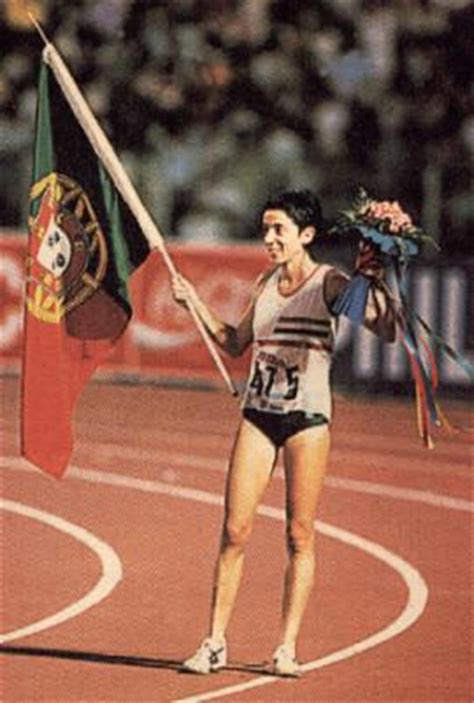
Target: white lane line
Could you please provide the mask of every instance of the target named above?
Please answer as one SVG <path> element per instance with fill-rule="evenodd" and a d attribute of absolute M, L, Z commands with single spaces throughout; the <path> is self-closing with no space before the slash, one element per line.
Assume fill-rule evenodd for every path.
<path fill-rule="evenodd" d="M 463 499 L 450 496 L 449 495 L 415 489 L 401 488 L 391 485 L 359 480 L 338 478 L 330 476 L 326 478 L 326 484 L 332 488 L 339 489 L 397 499 L 407 501 L 412 501 L 429 505 L 439 508 L 445 508 L 460 511 L 474 512 L 474 502 Z"/>
<path fill-rule="evenodd" d="M 468 500 L 434 492 L 416 489 L 402 488 L 389 484 L 385 484 L 353 479 L 340 478 L 335 476 L 327 476 L 324 482 L 328 487 L 338 490 L 344 490 L 394 499 L 422 503 L 438 508 L 474 513 L 474 503 Z M 209 458 L 199 458 L 183 453 L 166 453 L 166 463 L 174 468 L 208 470 L 222 473 L 226 468 L 226 461 Z M 122 448 L 115 445 L 106 445 L 109 453 L 114 450 L 113 456 L 116 462 L 117 456 L 131 460 L 148 461 L 157 464 L 156 452 L 151 453 L 146 450 L 126 448 Z M 12 468 L 37 472 L 28 462 L 20 458 L 12 456 L 0 458 L 0 468 Z M 280 479 L 284 478 L 280 469 L 276 471 L 275 477 Z M 107 453 L 108 458 L 113 454 Z M 69 470 L 67 475 L 71 475 Z M 100 456 L 105 457 L 104 453 Z"/>
<path fill-rule="evenodd" d="M 305 663 L 302 668 L 305 672 L 321 668 L 353 657 L 387 641 L 407 630 L 423 614 L 428 598 L 428 588 L 420 573 L 411 565 L 400 557 L 382 546 L 350 532 L 317 520 L 314 527 L 320 533 L 366 552 L 395 570 L 405 583 L 408 591 L 407 602 L 401 614 L 384 628 L 359 641 L 316 660 Z M 147 480 L 76 467 L 70 467 L 70 475 L 80 479 L 149 492 L 164 494 L 171 497 L 196 501 L 219 506 L 223 505 L 223 496 L 206 491 L 171 485 L 159 481 Z M 260 676 L 243 683 L 220 688 L 176 701 L 175 703 L 187 703 L 210 700 L 223 697 L 278 682 L 279 679 L 266 676 Z M 258 511 L 262 516 L 285 521 L 285 511 L 273 507 L 262 505 Z"/>
<path fill-rule="evenodd" d="M 453 475 L 469 480 L 471 476 L 468 446 L 464 444 L 451 447 L 438 447 L 436 451 L 437 459 L 444 458 L 445 466 L 433 466 L 432 455 L 418 447 L 413 450 L 399 453 L 396 446 L 390 447 L 390 462 L 398 471 L 410 474 L 429 471 L 440 475 Z M 344 457 L 358 455 L 360 460 L 362 456 L 367 460 L 380 460 L 380 455 L 386 447 L 361 448 L 360 444 L 347 443 L 342 436 L 334 445 L 330 451 L 334 462 Z M 116 456 L 117 447 L 113 442 L 91 441 L 92 450 L 96 455 L 105 457 Z M 121 447 L 124 451 L 124 456 L 135 454 L 143 460 L 156 461 L 156 451 L 146 448 L 146 442 L 144 447 L 133 446 Z M 204 460 L 216 464 L 215 454 L 216 440 L 201 449 L 212 453 Z M 410 456 L 415 456 L 421 464 L 418 471 L 410 465 Z M 178 432 L 178 439 L 173 445 L 180 447 L 190 443 L 181 438 L 182 433 Z M 223 436 L 220 436 L 227 448 L 224 453 L 226 457 L 230 454 L 231 442 Z M 175 436 L 160 432 L 168 442 Z M 198 456 L 194 455 L 194 461 L 198 460 L 205 455 Z M 225 466 L 225 460 L 221 459 L 220 464 Z"/>
<path fill-rule="evenodd" d="M 400 471 L 413 473 L 418 471 L 410 466 L 410 456 L 416 454 L 417 460 L 421 465 L 419 471 L 424 472 L 428 471 L 442 475 L 455 475 L 468 480 L 471 476 L 468 453 L 469 443 L 464 442 L 453 444 L 437 444 L 436 455 L 443 458 L 449 466 L 440 467 L 432 465 L 431 454 L 423 450 L 415 442 L 412 448 L 400 446 L 395 443 L 390 448 L 390 462 Z M 332 459 L 339 459 L 344 456 L 356 454 L 361 455 L 368 459 L 380 458 L 380 453 L 386 449 L 385 439 L 378 436 L 377 444 L 361 448 L 360 434 L 354 432 L 350 433 L 345 432 L 334 444 L 331 450 Z M 145 446 L 149 444 L 148 440 L 164 438 L 169 441 L 172 437 L 176 446 L 189 445 L 189 432 L 174 429 L 170 435 L 170 429 L 166 429 L 146 431 L 142 438 Z M 230 453 L 231 445 L 231 436 L 224 433 L 210 433 L 204 448 L 214 453 L 216 443 L 223 440 L 227 447 L 226 454 Z M 116 455 L 116 445 L 112 442 L 90 440 L 94 452 L 99 456 Z M 152 461 L 156 461 L 156 452 L 142 447 L 125 446 L 121 448 L 124 456 L 137 452 L 141 458 L 149 457 Z M 17 440 L 17 432 L 6 428 L 4 432 L 5 438 Z"/>
<path fill-rule="evenodd" d="M 371 482 L 362 480 L 342 478 L 330 475 L 325 478 L 324 483 L 331 488 L 409 501 L 419 502 L 439 508 L 444 508 L 461 511 L 474 512 L 474 502 L 467 500 L 433 492 L 407 488 L 400 488 L 394 485 Z M 166 464 L 178 465 L 182 468 L 188 468 L 218 472 L 227 471 L 227 462 L 213 457 L 199 457 L 190 454 L 178 452 L 166 452 Z M 117 454 L 130 460 L 148 462 L 153 464 L 157 463 L 156 453 L 146 449 L 129 447 L 119 447 L 112 443 L 96 443 L 94 447 L 94 454 L 97 459 L 102 458 L 107 459 L 113 457 L 116 461 Z M 279 479 L 283 479 L 283 471 L 278 467 L 274 475 Z"/>
<path fill-rule="evenodd" d="M 119 558 L 114 550 L 106 543 L 85 529 L 58 516 L 12 500 L 2 499 L 0 503 L 0 509 L 35 520 L 52 527 L 72 537 L 93 551 L 98 557 L 102 566 L 102 574 L 100 579 L 87 594 L 70 605 L 52 615 L 21 628 L 0 635 L 0 645 L 8 642 L 37 633 L 62 623 L 77 616 L 106 598 L 122 578 L 122 566 Z"/>
<path fill-rule="evenodd" d="M 380 545 L 350 532 L 317 520 L 314 525 L 317 531 L 327 536 L 359 549 L 378 559 L 394 570 L 405 583 L 408 593 L 406 605 L 400 615 L 385 627 L 365 638 L 316 660 L 310 661 L 303 665 L 303 671 L 312 671 L 353 657 L 383 643 L 405 631 L 421 617 L 428 599 L 428 588 L 420 573 L 410 564 L 397 555 Z M 208 504 L 221 506 L 224 501 L 222 496 L 206 491 L 172 485 L 158 481 L 143 479 L 90 469 L 84 469 L 74 466 L 69 468 L 68 476 L 72 478 L 148 492 L 163 494 L 171 497 L 201 502 Z M 193 703 L 219 698 L 275 683 L 279 681 L 276 677 L 260 676 L 235 685 L 223 687 L 178 700 L 174 703 Z M 264 505 L 259 508 L 260 514 L 273 519 L 284 520 L 286 515 L 283 510 Z"/>
<path fill-rule="evenodd" d="M 369 636 L 346 647 L 328 654 L 320 658 L 306 663 L 301 666 L 303 673 L 320 669 L 351 658 L 361 653 L 369 650 L 403 633 L 419 619 L 424 611 L 428 600 L 428 587 L 420 573 L 410 564 L 397 555 L 380 545 L 359 536 L 353 533 L 317 520 L 314 525 L 320 533 L 366 552 L 395 570 L 405 583 L 408 593 L 406 604 L 400 615 L 385 627 Z M 207 691 L 184 698 L 177 699 L 172 703 L 198 703 L 237 694 L 281 681 L 276 677 L 267 676 L 254 677 L 248 681 Z M 268 506 L 262 506 L 260 514 L 276 519 L 285 520 L 285 512 Z"/>

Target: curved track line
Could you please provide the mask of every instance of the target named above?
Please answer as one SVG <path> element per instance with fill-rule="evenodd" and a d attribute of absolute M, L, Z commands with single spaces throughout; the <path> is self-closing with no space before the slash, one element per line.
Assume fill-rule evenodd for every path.
<path fill-rule="evenodd" d="M 315 527 L 320 533 L 366 552 L 395 570 L 405 583 L 408 591 L 408 598 L 404 609 L 396 619 L 380 630 L 359 641 L 316 660 L 310 661 L 301 666 L 302 672 L 310 672 L 346 660 L 375 647 L 395 637 L 405 631 L 419 619 L 425 609 L 428 598 L 428 588 L 421 574 L 411 565 L 396 554 L 376 543 L 361 537 L 353 533 L 320 521 L 316 519 Z M 281 681 L 277 677 L 261 676 L 242 683 L 223 687 L 192 696 L 174 700 L 174 703 L 196 703 L 225 697 Z M 285 514 L 283 510 L 267 506 L 261 506 L 259 513 L 267 517 L 285 521 Z"/>
<path fill-rule="evenodd" d="M 380 630 L 359 641 L 316 660 L 305 663 L 302 667 L 302 671 L 312 671 L 353 657 L 385 642 L 402 633 L 417 621 L 424 611 L 428 598 L 428 588 L 420 573 L 411 565 L 400 557 L 382 546 L 348 531 L 317 520 L 314 525 L 318 532 L 363 551 L 395 570 L 405 583 L 408 593 L 407 601 L 404 609 L 396 619 Z M 71 467 L 68 474 L 71 478 L 147 492 L 163 494 L 171 497 L 201 502 L 218 506 L 223 505 L 223 497 L 207 491 L 169 484 L 154 480 L 148 480 L 90 469 Z M 177 699 L 174 703 L 196 703 L 223 697 L 278 682 L 278 677 L 260 676 L 243 683 L 216 689 L 181 699 Z M 285 520 L 285 511 L 263 504 L 259 509 L 259 514 L 276 520 Z"/>
<path fill-rule="evenodd" d="M 406 605 L 401 614 L 384 628 L 366 638 L 317 660 L 311 661 L 303 665 L 303 671 L 312 671 L 345 660 L 370 649 L 404 632 L 423 614 L 428 598 L 428 588 L 420 573 L 411 565 L 400 557 L 382 546 L 350 532 L 323 522 L 316 520 L 315 527 L 320 533 L 366 552 L 396 571 L 405 583 L 408 593 Z M 219 506 L 223 505 L 223 497 L 207 491 L 167 484 L 159 481 L 143 479 L 76 467 L 71 467 L 69 476 L 79 479 L 166 495 L 172 497 L 196 501 Z M 223 697 L 280 681 L 277 677 L 261 676 L 246 682 L 213 690 L 199 695 L 176 700 L 175 703 L 193 703 Z M 258 511 L 260 515 L 279 520 L 285 520 L 285 512 L 278 508 L 262 505 Z"/>
<path fill-rule="evenodd" d="M 0 509 L 42 522 L 74 538 L 95 552 L 99 558 L 102 566 L 102 576 L 93 588 L 84 596 L 72 604 L 52 615 L 16 630 L 0 635 L 0 645 L 44 630 L 64 622 L 75 617 L 104 599 L 110 594 L 122 577 L 122 566 L 119 558 L 113 549 L 107 544 L 83 528 L 45 511 L 34 508 L 12 500 L 2 499 L 0 503 Z"/>

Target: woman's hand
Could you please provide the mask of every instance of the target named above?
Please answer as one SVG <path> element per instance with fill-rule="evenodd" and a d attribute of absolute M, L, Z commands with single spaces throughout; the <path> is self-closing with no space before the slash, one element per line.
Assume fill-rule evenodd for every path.
<path fill-rule="evenodd" d="M 171 277 L 171 285 L 173 297 L 176 302 L 182 306 L 188 308 L 190 301 L 192 303 L 196 301 L 197 297 L 197 293 L 191 283 L 180 274 Z"/>
<path fill-rule="evenodd" d="M 385 270 L 383 256 L 377 246 L 367 240 L 361 239 L 359 246 L 358 253 L 355 265 L 355 271 L 375 280 L 380 280 L 383 278 Z"/>

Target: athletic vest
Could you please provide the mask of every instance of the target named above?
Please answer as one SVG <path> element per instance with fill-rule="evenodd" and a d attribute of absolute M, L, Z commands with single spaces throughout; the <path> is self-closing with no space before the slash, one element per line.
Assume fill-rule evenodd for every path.
<path fill-rule="evenodd" d="M 292 294 L 282 295 L 278 289 L 278 270 L 274 272 L 266 282 L 255 303 L 253 326 L 253 346 L 251 368 L 242 407 L 277 413 L 299 411 L 322 414 L 329 420 L 331 416 L 331 399 L 329 376 L 335 336 L 335 322 L 326 305 L 323 294 L 323 280 L 330 266 L 322 264 Z"/>

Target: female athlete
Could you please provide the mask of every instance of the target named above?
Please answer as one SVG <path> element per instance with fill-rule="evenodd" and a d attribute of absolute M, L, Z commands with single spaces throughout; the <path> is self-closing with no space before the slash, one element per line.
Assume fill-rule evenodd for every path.
<path fill-rule="evenodd" d="M 309 191 L 290 191 L 266 202 L 262 217 L 263 240 L 273 268 L 258 280 L 252 301 L 237 326 L 230 326 L 217 317 L 202 301 L 191 284 L 179 275 L 172 281 L 174 300 L 183 305 L 190 301 L 217 344 L 232 356 L 239 356 L 252 342 L 253 350 L 250 374 L 242 404 L 242 416 L 231 455 L 227 481 L 223 530 L 215 574 L 209 635 L 183 666 L 186 671 L 204 674 L 221 669 L 227 663 L 226 631 L 241 580 L 245 547 L 250 536 L 257 508 L 274 469 L 278 451 L 282 448 L 286 486 L 287 545 L 289 558 L 285 577 L 280 642 L 273 655 L 272 673 L 283 676 L 299 676 L 300 670 L 296 655 L 297 636 L 312 587 L 315 566 L 314 525 L 317 502 L 326 469 L 330 440 L 331 400 L 329 377 L 335 334 L 335 316 L 331 313 L 332 305 L 349 280 L 345 274 L 333 267 L 313 260 L 312 248 L 323 225 L 319 200 Z M 366 245 L 355 267 L 372 278 L 365 318 L 365 325 L 388 341 L 395 339 L 394 315 L 380 283 L 383 270 Z"/>

